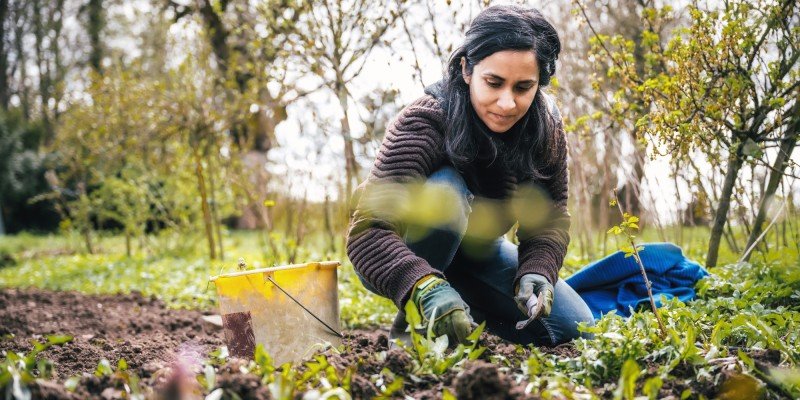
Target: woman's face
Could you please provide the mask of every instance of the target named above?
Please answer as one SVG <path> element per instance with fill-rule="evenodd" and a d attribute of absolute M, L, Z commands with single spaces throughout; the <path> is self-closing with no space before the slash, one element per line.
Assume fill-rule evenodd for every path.
<path fill-rule="evenodd" d="M 475 65 L 471 75 L 467 75 L 464 58 L 462 58 L 462 71 L 465 81 L 469 87 L 471 102 L 477 114 L 490 130 L 496 133 L 502 133 L 506 132 L 525 115 L 532 103 L 538 88 L 539 67 L 533 51 L 523 51 L 504 50 L 495 53 L 485 58 Z"/>

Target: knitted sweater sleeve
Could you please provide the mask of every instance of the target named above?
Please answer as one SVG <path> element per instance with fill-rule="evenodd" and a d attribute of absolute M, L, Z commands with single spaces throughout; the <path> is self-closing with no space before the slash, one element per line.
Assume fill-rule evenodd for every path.
<path fill-rule="evenodd" d="M 441 272 L 431 267 L 427 261 L 415 255 L 402 240 L 404 228 L 401 219 L 392 212 L 397 207 L 392 207 L 403 195 L 402 185 L 425 179 L 441 165 L 443 158 L 443 136 L 440 131 L 443 118 L 441 108 L 434 98 L 428 95 L 419 99 L 401 111 L 395 119 L 388 124 L 384 138 L 369 176 L 359 187 L 353 201 L 355 208 L 352 214 L 346 244 L 347 254 L 357 272 L 382 295 L 392 300 L 401 311 L 414 285 L 421 277 L 431 274 L 443 277 Z"/>
<path fill-rule="evenodd" d="M 552 201 L 547 217 L 542 225 L 527 230 L 521 226 L 517 233 L 519 241 L 519 265 L 514 284 L 516 288 L 521 277 L 526 274 L 534 273 L 545 276 L 554 286 L 558 278 L 558 273 L 565 257 L 570 239 L 569 233 L 570 221 L 570 215 L 567 208 L 568 196 L 568 150 L 566 136 L 560 114 L 554 105 L 553 112 L 556 122 L 556 146 L 555 150 L 556 162 L 548 172 L 549 178 L 545 179 L 538 183 Z"/>

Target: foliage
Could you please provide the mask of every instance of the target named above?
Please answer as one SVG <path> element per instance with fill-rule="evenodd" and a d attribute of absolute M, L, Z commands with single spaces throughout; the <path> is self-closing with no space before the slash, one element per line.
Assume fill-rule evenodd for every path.
<path fill-rule="evenodd" d="M 405 308 L 406 318 L 409 325 L 412 346 L 407 348 L 404 344 L 399 343 L 412 357 L 415 366 L 413 370 L 415 374 L 428 374 L 441 375 L 447 371 L 460 365 L 469 360 L 475 360 L 485 351 L 485 347 L 478 346 L 478 340 L 485 327 L 485 323 L 480 324 L 467 338 L 468 344 L 459 343 L 452 351 L 448 351 L 448 335 L 434 336 L 432 323 L 428 324 L 424 335 L 419 333 L 418 329 L 424 329 L 422 319 L 416 306 L 412 302 L 408 302 Z M 430 320 L 435 320 L 435 310 Z"/>
<path fill-rule="evenodd" d="M 617 207 L 621 216 L 622 220 L 619 225 L 609 229 L 608 233 L 624 236 L 627 242 L 621 249 L 624 253 L 625 258 L 633 256 L 640 269 L 641 274 L 646 287 L 652 311 L 655 315 L 661 331 L 662 337 L 667 335 L 666 329 L 654 299 L 650 281 L 647 275 L 646 269 L 640 258 L 639 252 L 643 250 L 643 246 L 637 245 L 634 233 L 640 231 L 638 226 L 639 218 L 624 212 L 618 198 L 617 191 L 613 190 L 614 196 L 610 203 L 610 207 Z"/>
<path fill-rule="evenodd" d="M 687 25 L 666 33 L 663 28 L 672 18 L 672 6 L 642 9 L 643 29 L 640 38 L 627 38 L 621 35 L 608 36 L 593 32 L 593 57 L 611 60 L 606 77 L 623 82 L 614 95 L 615 104 L 610 113 L 618 120 L 630 118 L 632 112 L 643 111 L 636 123 L 642 141 L 652 139 L 651 150 L 661 155 L 669 155 L 678 168 L 699 151 L 714 168 L 724 170 L 725 177 L 718 198 L 706 265 L 715 266 L 718 261 L 718 251 L 736 183 L 744 163 L 772 168 L 769 173 L 781 178 L 788 163 L 781 161 L 773 166 L 769 165 L 766 149 L 779 142 L 789 147 L 789 155 L 797 140 L 797 94 L 800 71 L 797 66 L 800 55 L 795 45 L 800 39 L 800 33 L 793 19 L 800 5 L 795 1 L 760 0 L 755 2 L 738 0 L 708 6 L 696 0 L 688 7 L 689 19 Z M 773 193 L 762 193 L 762 203 Z M 755 220 L 764 219 L 761 210 Z"/>
<path fill-rule="evenodd" d="M 31 386 L 39 379 L 50 379 L 53 371 L 53 362 L 37 356 L 42 352 L 53 346 L 60 345 L 70 342 L 73 338 L 65 335 L 51 335 L 46 337 L 46 342 L 32 341 L 33 349 L 26 353 L 19 353 L 11 351 L 4 352 L 3 359 L 0 363 L 0 389 L 4 394 L 6 399 L 27 400 L 31 399 Z"/>
<path fill-rule="evenodd" d="M 722 383 L 723 371 L 731 369 L 763 381 L 769 378 L 766 372 L 747 360 L 748 354 L 758 354 L 766 349 L 779 351 L 785 367 L 797 368 L 798 341 L 797 332 L 800 325 L 800 307 L 796 301 L 788 305 L 793 296 L 800 296 L 800 279 L 794 269 L 774 265 L 756 266 L 748 264 L 733 264 L 713 269 L 712 274 L 698 283 L 699 298 L 688 305 L 676 299 L 665 301 L 662 310 L 669 334 L 664 340 L 659 337 L 656 319 L 650 311 L 637 311 L 627 320 L 613 313 L 603 316 L 593 327 L 584 327 L 585 331 L 594 334 L 593 339 L 577 339 L 576 346 L 580 353 L 577 357 L 560 357 L 544 354 L 535 349 L 523 369 L 530 379 L 531 389 L 553 394 L 566 392 L 591 393 L 592 388 L 619 380 L 617 395 L 626 398 L 633 393 L 641 393 L 651 398 L 659 398 L 658 389 L 667 382 L 682 387 L 692 396 L 701 396 L 694 390 L 704 387 L 714 387 Z M 777 383 L 782 396 L 795 397 L 800 393 L 787 378 L 784 383 Z M 771 288 L 777 288 L 778 292 L 770 294 Z"/>
<path fill-rule="evenodd" d="M 135 290 L 141 291 L 144 296 L 156 295 L 177 306 L 206 308 L 212 306 L 215 296 L 212 286 L 206 284 L 208 277 L 218 272 L 209 267 L 205 259 L 180 259 L 168 257 L 155 260 L 140 255 L 129 257 L 122 255 L 95 255 L 81 254 L 63 257 L 55 257 L 24 261 L 13 267 L 0 271 L 0 286 L 33 286 L 56 290 L 75 290 L 87 293 L 125 293 Z"/>
<path fill-rule="evenodd" d="M 393 303 L 388 299 L 382 298 L 371 293 L 361 284 L 351 264 L 348 262 L 339 268 L 340 278 L 339 282 L 340 304 L 341 308 L 340 316 L 344 325 L 349 328 L 384 326 L 391 323 L 397 311 Z"/>
<path fill-rule="evenodd" d="M 267 387 L 272 398 L 279 399 L 291 399 L 304 392 L 303 398 L 316 399 L 325 399 L 334 398 L 342 400 L 351 398 L 349 392 L 350 385 L 353 369 L 349 368 L 344 371 L 337 370 L 329 363 L 326 356 L 320 354 L 316 355 L 311 360 L 304 362 L 298 369 L 289 362 L 278 367 L 274 366 L 272 359 L 260 343 L 255 350 L 254 359 L 239 368 L 239 372 L 258 376 L 262 384 Z M 237 393 L 221 388 L 215 388 L 216 371 L 211 364 L 207 364 L 202 375 L 198 375 L 198 380 L 207 390 L 209 394 L 205 399 L 240 398 Z"/>
<path fill-rule="evenodd" d="M 48 203 L 31 204 L 30 200 L 48 190 L 45 175 L 49 156 L 39 152 L 39 147 L 45 135 L 44 128 L 39 124 L 25 121 L 16 110 L 6 111 L 0 109 L 0 214 L 0 233 L 9 230 L 17 231 L 21 228 L 31 229 L 53 227 L 53 219 L 47 212 L 52 205 Z"/>
<path fill-rule="evenodd" d="M 102 358 L 99 363 L 93 374 L 97 377 L 105 377 L 109 378 L 119 392 L 116 394 L 120 397 L 133 400 L 145 400 L 145 395 L 139 377 L 134 373 L 128 370 L 128 365 L 125 359 L 120 358 L 117 363 L 116 368 L 112 366 L 109 360 Z M 69 388 L 77 383 L 73 381 L 69 385 L 64 384 Z"/>

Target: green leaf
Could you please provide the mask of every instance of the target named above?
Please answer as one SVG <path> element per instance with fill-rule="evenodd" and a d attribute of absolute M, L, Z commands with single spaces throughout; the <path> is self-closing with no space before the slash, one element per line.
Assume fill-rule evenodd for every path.
<path fill-rule="evenodd" d="M 635 396 L 636 382 L 641 372 L 639 367 L 635 360 L 631 359 L 627 359 L 624 364 L 623 364 L 617 389 L 614 393 L 614 398 L 619 400 L 623 399 L 628 400 L 633 400 Z"/>
<path fill-rule="evenodd" d="M 13 377 L 13 381 L 12 386 L 10 389 L 11 397 L 16 400 L 31 400 L 31 393 L 29 388 L 22 381 L 22 377 L 16 373 Z"/>
<path fill-rule="evenodd" d="M 647 395 L 649 399 L 657 399 L 660 389 L 663 385 L 663 381 L 660 377 L 656 376 L 646 380 L 643 387 L 643 392 Z"/>
<path fill-rule="evenodd" d="M 434 326 L 434 321 L 436 321 L 437 314 L 437 310 L 438 311 L 436 307 L 434 307 L 431 313 L 430 319 L 427 322 L 427 328 L 426 332 L 427 336 L 426 335 L 427 340 L 433 342 L 435 339 L 433 328 Z"/>
<path fill-rule="evenodd" d="M 77 388 L 80 382 L 80 377 L 76 376 L 72 376 L 64 382 L 64 386 L 66 390 L 70 392 L 74 392 Z"/>
<path fill-rule="evenodd" d="M 211 392 L 216 386 L 216 371 L 212 365 L 206 364 L 204 368 L 205 387 L 207 391 Z"/>
<path fill-rule="evenodd" d="M 73 340 L 73 336 L 67 335 L 50 335 L 48 336 L 47 337 L 47 344 L 50 345 L 62 345 L 72 341 Z"/>
<path fill-rule="evenodd" d="M 271 372 L 275 369 L 273 365 L 274 361 L 265 349 L 262 343 L 256 345 L 254 353 L 254 359 L 255 363 L 259 366 L 262 371 L 267 371 Z"/>
<path fill-rule="evenodd" d="M 111 375 L 114 372 L 108 359 L 103 358 L 99 363 L 96 369 L 95 370 L 95 376 L 99 377 Z"/>
<path fill-rule="evenodd" d="M 474 342 L 478 340 L 483 332 L 485 328 L 485 321 L 484 321 L 475 328 L 475 330 L 468 335 L 467 340 Z"/>
<path fill-rule="evenodd" d="M 223 396 L 225 393 L 224 389 L 221 388 L 217 388 L 211 392 L 206 396 L 204 400 L 220 400 L 224 397 Z"/>

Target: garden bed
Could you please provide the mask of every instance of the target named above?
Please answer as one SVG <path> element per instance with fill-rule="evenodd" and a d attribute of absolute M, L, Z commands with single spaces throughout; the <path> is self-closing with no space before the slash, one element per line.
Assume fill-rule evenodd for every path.
<path fill-rule="evenodd" d="M 535 350 L 534 359 L 571 361 L 580 356 L 573 343 L 553 348 L 532 349 L 507 343 L 484 332 L 478 344 L 487 348 L 475 361 L 464 360 L 438 374 L 421 371 L 412 351 L 390 349 L 386 332 L 380 329 L 347 331 L 344 345 L 338 349 L 327 349 L 294 368 L 275 368 L 262 354 L 253 361 L 237 360 L 219 353 L 223 344 L 221 328 L 202 318 L 212 312 L 171 309 L 158 299 L 137 293 L 114 295 L 86 295 L 74 292 L 56 292 L 37 289 L 0 289 L 0 351 L 23 353 L 32 350 L 31 340 L 46 342 L 49 335 L 67 335 L 72 338 L 63 344 L 51 346 L 39 354 L 37 358 L 51 360 L 53 368 L 47 379 L 39 379 L 29 385 L 34 398 L 174 398 L 178 397 L 199 398 L 211 394 L 210 398 L 274 398 L 279 397 L 312 398 L 332 389 L 348 393 L 354 398 L 372 398 L 381 394 L 396 398 L 441 398 L 451 394 L 460 399 L 503 399 L 536 398 L 536 388 L 543 389 L 541 381 L 531 390 L 529 377 L 535 367 L 530 360 Z M 658 393 L 660 398 L 672 396 L 679 398 L 688 389 L 696 396 L 714 397 L 728 380 L 728 376 L 740 376 L 729 372 L 716 382 L 706 381 L 687 384 L 697 372 L 689 366 L 673 370 L 676 380 L 665 382 Z M 594 385 L 591 393 L 576 387 L 576 397 L 611 397 L 616 387 L 611 383 Z M 776 365 L 780 362 L 780 352 L 751 353 L 761 364 Z"/>

